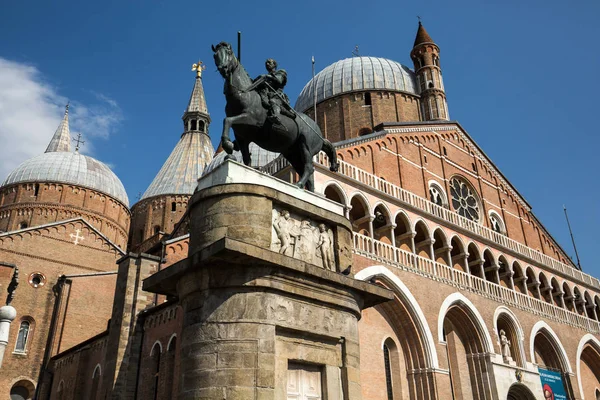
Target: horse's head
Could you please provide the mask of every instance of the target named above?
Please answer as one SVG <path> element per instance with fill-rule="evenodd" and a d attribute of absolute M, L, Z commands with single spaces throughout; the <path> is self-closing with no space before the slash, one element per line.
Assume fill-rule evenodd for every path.
<path fill-rule="evenodd" d="M 222 76 L 226 77 L 234 70 L 237 65 L 237 59 L 233 52 L 230 44 L 225 42 L 220 42 L 216 47 L 212 44 L 212 49 L 214 53 L 214 57 L 217 68 Z"/>

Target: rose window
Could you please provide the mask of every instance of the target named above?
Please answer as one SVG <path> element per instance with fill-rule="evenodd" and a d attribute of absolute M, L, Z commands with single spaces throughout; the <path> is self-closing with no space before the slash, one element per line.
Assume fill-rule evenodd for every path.
<path fill-rule="evenodd" d="M 450 182 L 450 190 L 452 198 L 452 206 L 458 214 L 473 221 L 478 222 L 480 218 L 478 202 L 474 190 L 465 182 L 454 177 Z"/>

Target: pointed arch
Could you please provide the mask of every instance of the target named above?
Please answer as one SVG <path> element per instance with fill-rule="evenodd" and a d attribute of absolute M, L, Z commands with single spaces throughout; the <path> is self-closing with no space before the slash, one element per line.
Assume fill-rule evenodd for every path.
<path fill-rule="evenodd" d="M 471 398 L 476 399 L 491 398 L 493 390 L 490 384 L 492 378 L 490 369 L 486 367 L 490 355 L 495 353 L 489 332 L 481 315 L 472 303 L 461 293 L 457 292 L 448 296 L 441 306 L 438 318 L 438 334 L 440 342 L 445 344 L 446 354 L 448 361 L 450 381 L 452 385 L 453 394 L 455 398 Z"/>
<path fill-rule="evenodd" d="M 463 272 L 467 273 L 469 269 L 468 270 L 467 256 L 466 249 L 464 243 L 460 237 L 456 235 L 451 237 L 450 244 L 451 247 L 450 252 L 451 261 L 453 268 L 457 269 Z"/>
<path fill-rule="evenodd" d="M 161 354 L 163 351 L 161 342 L 158 340 L 156 340 L 151 349 L 150 354 L 151 357 L 155 355 L 156 354 L 155 351 L 158 351 L 158 354 Z M 155 350 L 156 349 L 158 350 Z"/>
<path fill-rule="evenodd" d="M 557 278 L 553 276 L 551 279 L 550 283 L 551 287 L 551 295 L 553 304 L 557 306 L 563 308 L 565 303 L 561 302 L 561 298 L 564 294 L 562 290 L 561 291 L 561 286 L 558 282 Z"/>
<path fill-rule="evenodd" d="M 513 280 L 514 272 L 511 267 L 511 266 L 504 255 L 500 255 L 498 258 L 497 264 L 499 268 L 498 270 L 500 282 L 500 285 L 504 286 L 510 289 L 514 289 L 514 284 Z"/>
<path fill-rule="evenodd" d="M 478 276 L 476 277 L 482 278 L 484 277 L 483 264 L 483 259 L 480 251 L 478 247 L 474 242 L 470 242 L 467 247 L 468 259 L 467 261 L 471 275 Z"/>
<path fill-rule="evenodd" d="M 490 353 L 494 353 L 494 346 L 482 316 L 472 302 L 462 294 L 458 292 L 455 292 L 447 297 L 441 305 L 438 315 L 438 339 L 440 343 L 444 343 L 444 320 L 451 307 L 458 306 L 462 309 L 472 322 L 481 340 L 482 347 L 481 350 Z"/>
<path fill-rule="evenodd" d="M 539 299 L 540 298 L 539 293 L 539 281 L 538 281 L 534 271 L 533 270 L 529 265 L 526 269 L 528 295 L 537 299 Z"/>
<path fill-rule="evenodd" d="M 483 252 L 483 266 L 485 278 L 486 280 L 494 283 L 499 284 L 498 271 L 498 264 L 496 259 L 490 249 L 486 248 Z"/>
<path fill-rule="evenodd" d="M 354 192 L 350 198 L 350 207 L 349 218 L 352 224 L 354 230 L 367 236 L 371 236 L 370 227 L 370 223 L 369 225 L 371 215 L 370 212 L 371 208 L 367 198 L 361 192 Z"/>
<path fill-rule="evenodd" d="M 580 391 L 581 400 L 585 399 L 583 386 L 582 382 L 581 363 L 581 357 L 584 350 L 588 345 L 592 347 L 595 352 L 600 355 L 600 341 L 593 335 L 588 333 L 582 337 L 578 345 L 576 356 L 576 369 L 578 380 L 578 384 Z M 600 377 L 597 376 L 597 379 L 599 379 Z M 593 370 L 594 374 L 597 374 Z"/>
<path fill-rule="evenodd" d="M 584 308 L 586 312 L 586 316 L 591 319 L 596 320 L 597 320 L 597 318 L 595 314 L 595 310 L 594 303 L 591 296 L 587 290 L 585 290 L 584 293 L 584 297 L 585 303 Z"/>
<path fill-rule="evenodd" d="M 527 295 L 527 278 L 523 271 L 523 269 L 520 264 L 514 260 L 512 270 L 513 268 L 513 286 L 515 290 L 523 294 Z"/>
<path fill-rule="evenodd" d="M 565 348 L 556 334 L 548 324 L 544 321 L 538 321 L 533 327 L 529 338 L 530 350 L 530 359 L 532 363 L 535 363 L 535 339 L 538 334 L 543 334 L 552 346 L 558 357 L 560 365 L 564 372 L 572 373 L 572 371 Z"/>
<path fill-rule="evenodd" d="M 507 306 L 500 306 L 496 308 L 493 319 L 494 323 L 494 330 L 499 348 L 501 349 L 500 337 L 499 336 L 500 329 L 504 329 L 508 338 L 511 342 L 511 346 L 512 357 L 519 366 L 525 367 L 525 356 L 524 343 L 525 335 L 521 325 L 516 316 Z"/>
<path fill-rule="evenodd" d="M 572 312 L 575 312 L 574 300 L 573 293 L 567 281 L 565 280 L 562 285 L 563 297 L 566 309 Z"/>
<path fill-rule="evenodd" d="M 540 272 L 538 281 L 540 282 L 540 293 L 543 300 L 548 303 L 552 303 L 551 295 L 552 289 L 550 285 L 549 281 L 545 274 L 542 272 Z"/>
<path fill-rule="evenodd" d="M 385 203 L 381 202 L 377 202 L 374 206 L 372 213 L 374 215 L 373 226 L 374 234 L 374 238 L 387 244 L 392 244 L 392 236 L 393 232 L 392 230 L 391 213 L 389 209 Z"/>
<path fill-rule="evenodd" d="M 413 230 L 415 233 L 414 241 L 415 243 L 415 252 L 419 255 L 433 260 L 433 251 L 432 247 L 433 239 L 432 239 L 429 227 L 423 219 L 420 218 L 416 220 Z"/>
<path fill-rule="evenodd" d="M 444 231 L 439 227 L 434 229 L 432 237 L 433 237 L 433 245 L 434 259 L 436 262 L 450 266 L 452 265 L 450 255 L 451 246 Z"/>
<path fill-rule="evenodd" d="M 423 338 L 424 346 L 424 350 L 426 358 L 426 365 L 431 368 L 439 368 L 438 358 L 434 339 L 426 318 L 417 301 L 403 282 L 392 272 L 384 266 L 376 265 L 364 269 L 360 271 L 355 275 L 355 279 L 366 281 L 376 277 L 381 279 L 390 285 L 395 294 L 403 300 L 403 304 L 407 307 L 414 318 L 417 329 Z"/>
<path fill-rule="evenodd" d="M 413 239 L 414 233 L 411 227 L 411 222 L 409 217 L 404 211 L 400 210 L 396 214 L 394 218 L 394 225 L 395 223 L 394 234 L 396 247 L 409 252 L 413 252 L 414 246 Z"/>
<path fill-rule="evenodd" d="M 101 365 L 99 364 L 97 364 L 94 369 L 92 376 L 92 378 L 95 378 L 97 376 L 101 376 Z"/>

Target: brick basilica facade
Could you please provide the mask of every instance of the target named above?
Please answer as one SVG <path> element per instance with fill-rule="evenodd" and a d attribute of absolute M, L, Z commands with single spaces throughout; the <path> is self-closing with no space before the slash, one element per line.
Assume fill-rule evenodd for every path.
<path fill-rule="evenodd" d="M 392 299 L 361 311 L 358 329 L 356 369 L 346 369 L 343 353 L 337 366 L 315 355 L 319 333 L 301 338 L 307 350 L 290 358 L 285 394 L 276 382 L 263 376 L 265 361 L 254 363 L 256 350 L 240 346 L 229 352 L 194 348 L 188 344 L 189 305 L 167 290 L 150 290 L 152 278 L 191 259 L 194 237 L 205 233 L 191 228 L 190 207 L 198 176 L 206 178 L 223 164 L 224 153 L 213 148 L 207 133 L 210 120 L 199 69 L 184 117 L 184 134 L 141 200 L 130 208 L 117 178 L 98 161 L 88 160 L 88 171 L 104 171 L 104 179 L 70 180 L 63 174 L 44 176 L 14 172 L 0 188 L 0 289 L 5 290 L 16 266 L 22 279 L 13 304 L 18 314 L 11 328 L 0 373 L 0 391 L 16 398 L 65 399 L 217 399 L 361 399 L 369 400 L 414 399 L 600 399 L 600 280 L 580 271 L 532 212 L 531 207 L 457 121 L 450 120 L 438 47 L 420 22 L 411 56 L 413 69 L 383 58 L 359 57 L 338 61 L 317 74 L 302 90 L 294 108 L 314 117 L 313 99 L 317 98 L 316 119 L 325 137 L 334 143 L 340 163 L 339 172 L 330 172 L 325 154 L 315 157 L 315 193 L 340 207 L 351 228 L 351 264 L 337 267 L 348 277 L 390 290 Z M 63 167 L 68 164 L 70 151 L 67 112 L 44 157 L 61 157 Z M 283 158 L 260 155 L 264 161 L 255 165 L 262 173 L 293 183 L 296 176 Z M 331 367 L 342 377 L 359 385 L 332 389 Z M 209 206 L 203 218 L 212 222 L 217 205 Z M 217 371 L 210 382 L 195 384 L 208 376 Z M 190 366 L 189 353 L 201 353 Z M 225 330 L 216 333 L 224 339 L 230 334 Z"/>

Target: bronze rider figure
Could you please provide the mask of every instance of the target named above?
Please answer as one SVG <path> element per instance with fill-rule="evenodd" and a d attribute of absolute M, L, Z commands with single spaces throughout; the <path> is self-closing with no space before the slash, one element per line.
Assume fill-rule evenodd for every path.
<path fill-rule="evenodd" d="M 289 104 L 289 99 L 283 90 L 287 82 L 287 72 L 283 69 L 277 69 L 277 63 L 274 59 L 270 58 L 266 60 L 265 65 L 268 73 L 260 76 L 253 80 L 253 84 L 246 90 L 251 90 L 256 89 L 260 96 L 262 104 L 268 112 L 268 118 L 271 123 L 276 124 L 283 125 L 279 117 L 281 113 L 291 118 L 295 118 L 295 114 L 287 109 L 292 107 Z M 282 105 L 285 108 L 282 110 Z"/>

